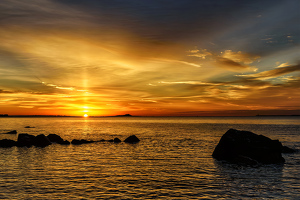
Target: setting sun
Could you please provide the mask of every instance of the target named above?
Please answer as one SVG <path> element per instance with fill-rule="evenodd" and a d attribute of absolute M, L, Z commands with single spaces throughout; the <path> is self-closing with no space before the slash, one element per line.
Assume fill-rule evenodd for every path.
<path fill-rule="evenodd" d="M 83 117 L 87 118 L 88 116 L 89 118 L 88 114 L 84 114 Z"/>
<path fill-rule="evenodd" d="M 92 116 L 106 116 L 123 115 L 127 113 L 138 116 L 224 116 L 285 115 L 299 115 L 299 106 L 300 96 L 299 89 L 300 77 L 299 46 L 298 15 L 298 0 L 276 1 L 272 4 L 267 1 L 252 1 L 248 3 L 235 4 L 233 0 L 216 1 L 178 1 L 170 6 L 164 1 L 140 1 L 136 4 L 131 1 L 124 1 L 116 6 L 114 1 L 104 1 L 90 0 L 86 1 L 30 0 L 26 1 L 2 0 L 0 4 L 0 15 L 4 20 L 0 20 L 0 114 L 17 115 L 61 115 L 83 117 L 87 113 Z"/>

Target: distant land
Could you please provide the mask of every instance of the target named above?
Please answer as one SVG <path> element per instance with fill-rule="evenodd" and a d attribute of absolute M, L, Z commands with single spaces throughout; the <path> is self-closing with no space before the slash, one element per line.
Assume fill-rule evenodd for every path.
<path fill-rule="evenodd" d="M 60 115 L 16 115 L 0 114 L 0 118 L 3 117 L 30 117 L 34 118 L 35 117 L 73 117 L 80 118 L 84 116 L 78 116 Z M 243 116 L 246 117 L 289 117 L 300 116 L 300 115 L 264 115 L 256 114 L 258 115 L 250 116 Z M 106 116 L 89 116 L 89 118 L 93 118 L 108 117 L 144 117 L 142 116 L 134 116 L 130 114 L 126 114 L 122 115 Z M 163 117 L 242 117 L 240 116 L 160 116 Z M 144 116 L 147 117 L 153 117 L 151 116 Z M 159 116 L 153 116 L 156 117 L 161 117 Z"/>
<path fill-rule="evenodd" d="M 61 115 L 12 115 L 4 114 L 0 114 L 0 117 L 84 117 L 82 116 L 77 116 Z M 130 114 L 125 114 L 123 115 L 107 116 L 88 116 L 91 117 L 132 117 L 132 115 Z"/>

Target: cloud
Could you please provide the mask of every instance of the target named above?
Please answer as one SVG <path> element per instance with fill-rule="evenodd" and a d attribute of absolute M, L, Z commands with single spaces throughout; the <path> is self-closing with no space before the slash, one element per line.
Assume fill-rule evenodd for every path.
<path fill-rule="evenodd" d="M 248 53 L 242 53 L 241 51 L 235 52 L 234 52 L 231 50 L 225 50 L 225 51 L 221 53 L 221 57 L 235 62 L 237 63 L 250 64 L 254 62 L 256 60 L 260 58 L 260 56 L 247 54 Z"/>
<path fill-rule="evenodd" d="M 278 68 L 271 70 L 258 73 L 254 74 L 242 75 L 238 75 L 236 76 L 244 77 L 248 77 L 254 79 L 260 79 L 262 80 L 267 79 L 274 78 L 287 74 L 300 71 L 300 64 L 298 64 L 296 65 L 290 66 Z"/>
<path fill-rule="evenodd" d="M 0 89 L 0 95 L 1 93 L 4 94 L 11 94 L 16 92 L 5 90 Z"/>
<path fill-rule="evenodd" d="M 287 62 L 285 63 L 283 63 L 277 66 L 276 68 L 280 68 L 289 66 L 291 65 Z"/>
<path fill-rule="evenodd" d="M 219 52 L 211 52 L 206 49 L 195 49 L 193 50 L 189 50 L 188 52 L 188 56 L 202 58 L 200 59 L 205 60 L 206 65 L 212 65 L 230 70 L 231 71 L 244 71 L 246 70 L 255 71 L 258 69 L 255 67 L 249 65 L 251 64 L 255 61 L 261 57 L 257 56 L 256 56 L 245 53 L 240 52 L 242 51 L 234 52 L 231 50 L 226 50 L 223 52 L 217 53 Z"/>
<path fill-rule="evenodd" d="M 208 56 L 212 56 L 213 55 L 212 53 L 207 51 L 207 49 L 193 49 L 195 50 L 190 50 L 187 52 L 191 53 L 187 56 L 191 56 L 198 57 L 204 59 Z"/>
<path fill-rule="evenodd" d="M 219 57 L 216 61 L 217 66 L 223 67 L 229 70 L 235 71 L 250 70 L 254 71 L 257 69 L 248 65 L 246 65 L 239 63 L 227 58 Z"/>

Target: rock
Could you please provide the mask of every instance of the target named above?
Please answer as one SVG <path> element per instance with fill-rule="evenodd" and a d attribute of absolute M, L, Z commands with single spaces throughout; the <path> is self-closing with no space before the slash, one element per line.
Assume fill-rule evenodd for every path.
<path fill-rule="evenodd" d="M 58 144 L 65 145 L 70 145 L 70 142 L 68 140 L 64 140 L 59 142 L 58 143 Z"/>
<path fill-rule="evenodd" d="M 34 146 L 39 147 L 45 147 L 52 144 L 51 142 L 48 138 L 48 137 L 43 134 L 39 134 L 41 135 L 37 135 L 34 140 Z"/>
<path fill-rule="evenodd" d="M 17 132 L 18 131 L 14 130 L 12 131 L 10 131 L 2 134 L 17 134 Z"/>
<path fill-rule="evenodd" d="M 125 143 L 129 143 L 134 144 L 139 142 L 140 140 L 134 135 L 132 135 L 130 136 L 124 140 Z"/>
<path fill-rule="evenodd" d="M 52 142 L 58 143 L 64 141 L 59 135 L 55 134 L 50 134 L 46 137 Z"/>
<path fill-rule="evenodd" d="M 71 144 L 78 145 L 83 143 L 79 140 L 75 139 L 74 139 L 71 141 Z"/>
<path fill-rule="evenodd" d="M 11 147 L 16 146 L 16 141 L 8 139 L 3 139 L 1 140 L 0 141 L 0 147 Z"/>
<path fill-rule="evenodd" d="M 121 140 L 118 138 L 114 138 L 113 142 L 116 143 L 121 143 Z"/>
<path fill-rule="evenodd" d="M 71 144 L 76 145 L 84 144 L 88 143 L 92 143 L 95 141 L 90 141 L 83 139 L 80 140 L 74 139 L 71 141 Z"/>
<path fill-rule="evenodd" d="M 26 126 L 23 128 L 34 128 L 36 127 Z"/>
<path fill-rule="evenodd" d="M 33 145 L 35 141 L 35 136 L 31 135 L 24 133 L 26 134 L 19 134 L 18 137 L 17 142 L 17 146 L 22 147 L 26 146 L 29 147 Z"/>
<path fill-rule="evenodd" d="M 50 134 L 46 137 L 53 143 L 55 143 L 64 145 L 68 145 L 71 143 L 67 140 L 63 140 L 59 135 L 55 134 Z"/>
<path fill-rule="evenodd" d="M 286 146 L 282 146 L 282 153 L 293 153 L 297 152 L 297 150 L 290 148 Z"/>
<path fill-rule="evenodd" d="M 280 163 L 284 163 L 285 161 L 281 154 L 282 150 L 282 144 L 277 140 L 271 140 L 270 138 L 247 131 L 241 131 L 233 129 L 230 129 L 222 136 L 212 155 L 212 156 L 218 160 L 226 160 L 230 162 L 242 164 L 250 164 L 261 163 L 265 164 Z"/>

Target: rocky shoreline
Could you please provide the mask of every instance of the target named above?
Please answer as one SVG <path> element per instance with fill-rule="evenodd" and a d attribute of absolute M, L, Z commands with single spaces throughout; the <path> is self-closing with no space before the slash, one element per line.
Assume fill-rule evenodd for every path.
<path fill-rule="evenodd" d="M 109 140 L 101 140 L 97 141 L 81 139 L 79 140 L 74 138 L 71 142 L 67 140 L 65 140 L 58 135 L 56 134 L 50 134 L 47 136 L 43 135 L 45 134 L 40 134 L 36 136 L 25 133 L 22 133 L 18 135 L 17 141 L 9 139 L 4 139 L 0 140 L 0 147 L 5 148 L 14 147 L 12 146 L 23 147 L 29 147 L 33 146 L 40 147 L 45 147 L 55 143 L 63 145 L 70 145 L 70 144 L 74 145 L 78 145 L 91 143 L 100 142 L 106 142 L 119 143 L 123 142 L 118 138 L 116 138 Z M 139 142 L 140 141 L 135 135 L 131 135 L 124 140 L 125 143 L 134 144 Z M 16 134 L 16 132 L 13 133 Z"/>

